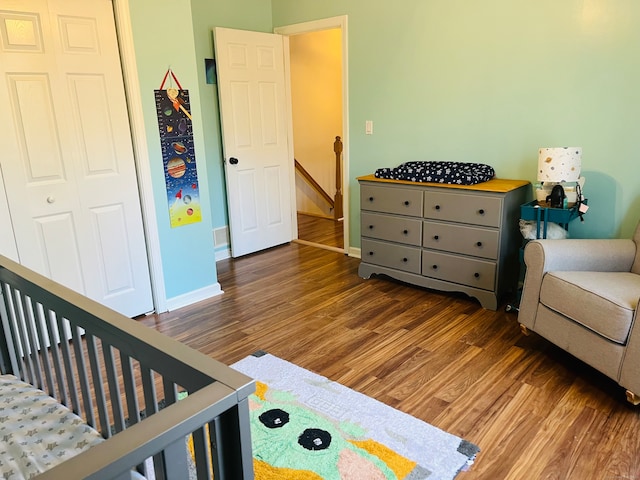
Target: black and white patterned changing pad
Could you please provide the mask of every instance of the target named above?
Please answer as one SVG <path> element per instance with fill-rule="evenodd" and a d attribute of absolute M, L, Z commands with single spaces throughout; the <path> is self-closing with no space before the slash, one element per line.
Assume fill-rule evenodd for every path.
<path fill-rule="evenodd" d="M 395 168 L 385 168 L 377 169 L 374 174 L 376 178 L 401 180 L 419 182 L 427 182 L 447 184 L 468 185 L 472 185 L 490 180 L 494 177 L 495 173 L 494 169 L 490 166 L 485 164 L 447 161 L 410 161 L 402 164 Z"/>

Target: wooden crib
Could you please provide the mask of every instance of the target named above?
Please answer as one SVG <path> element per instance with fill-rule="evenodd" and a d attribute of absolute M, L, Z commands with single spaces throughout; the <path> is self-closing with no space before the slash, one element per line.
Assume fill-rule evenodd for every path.
<path fill-rule="evenodd" d="M 0 374 L 10 374 L 43 391 L 73 412 L 102 435 L 104 441 L 38 475 L 37 479 L 130 479 L 133 473 L 156 480 L 215 479 L 253 479 L 248 397 L 256 387 L 251 379 L 191 348 L 0 256 L 0 314 L 2 325 L 0 336 Z"/>

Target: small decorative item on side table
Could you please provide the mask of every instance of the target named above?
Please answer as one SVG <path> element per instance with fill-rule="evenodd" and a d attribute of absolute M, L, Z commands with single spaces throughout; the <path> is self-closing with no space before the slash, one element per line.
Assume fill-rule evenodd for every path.
<path fill-rule="evenodd" d="M 507 304 L 506 311 L 518 311 L 525 271 L 524 258 L 524 248 L 529 241 L 534 239 L 561 238 L 566 238 L 570 222 L 577 218 L 584 222 L 583 215 L 588 211 L 587 199 L 583 198 L 582 189 L 585 181 L 584 177 L 580 177 L 582 148 L 578 147 L 559 147 L 555 148 L 540 148 L 538 152 L 538 164 L 537 179 L 539 183 L 536 188 L 536 199 L 521 206 L 520 230 L 523 236 L 523 242 L 520 251 L 520 274 L 518 282 L 517 297 L 514 303 Z"/>

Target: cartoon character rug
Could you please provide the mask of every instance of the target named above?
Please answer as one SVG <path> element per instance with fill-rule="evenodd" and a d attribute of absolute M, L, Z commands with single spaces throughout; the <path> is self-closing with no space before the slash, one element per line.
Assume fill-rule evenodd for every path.
<path fill-rule="evenodd" d="M 299 480 L 337 480 L 341 479 L 388 480 L 453 479 L 461 471 L 470 466 L 479 450 L 477 446 L 335 382 L 264 352 L 259 352 L 236 363 L 231 367 L 257 380 L 257 392 L 250 397 L 251 428 L 255 476 L 256 480 L 294 479 Z"/>

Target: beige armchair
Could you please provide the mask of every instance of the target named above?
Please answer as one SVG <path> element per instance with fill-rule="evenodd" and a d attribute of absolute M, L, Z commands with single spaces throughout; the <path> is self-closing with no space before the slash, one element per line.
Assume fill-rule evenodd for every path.
<path fill-rule="evenodd" d="M 608 376 L 627 390 L 627 400 L 635 405 L 640 404 L 640 325 L 635 325 L 640 294 L 640 223 L 632 239 L 589 239 L 535 240 L 528 243 L 523 251 L 526 271 L 518 317 L 523 332 L 534 331 L 554 344 Z"/>

